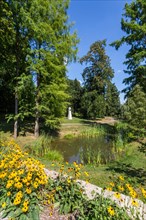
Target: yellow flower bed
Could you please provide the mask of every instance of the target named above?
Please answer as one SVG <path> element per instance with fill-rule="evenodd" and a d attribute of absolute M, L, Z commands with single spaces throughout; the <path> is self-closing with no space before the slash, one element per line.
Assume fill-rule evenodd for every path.
<path fill-rule="evenodd" d="M 115 180 L 114 182 L 110 182 L 108 187 L 105 189 L 112 191 L 117 191 L 116 196 L 116 198 L 118 194 L 121 193 L 129 196 L 132 197 L 133 201 L 135 201 L 134 199 L 139 199 L 143 201 L 145 204 L 146 202 L 146 189 L 141 186 L 137 185 L 137 183 L 134 187 L 131 183 L 129 183 L 126 178 L 123 177 L 125 176 L 119 176 L 114 178 Z M 132 205 L 136 206 L 135 203 L 136 202 L 133 202 Z"/>
<path fill-rule="evenodd" d="M 37 160 L 28 156 L 28 154 L 23 152 L 18 145 L 12 140 L 8 142 L 1 142 L 0 145 L 0 211 L 2 211 L 4 216 L 9 216 L 14 217 L 20 219 L 23 217 L 22 219 L 34 219 L 30 215 L 38 216 L 39 211 L 38 202 L 39 192 L 45 185 L 49 181 L 44 171 L 44 166 Z M 25 218 L 24 215 L 28 217 L 29 218 Z M 37 220 L 37 217 L 34 218 Z"/>

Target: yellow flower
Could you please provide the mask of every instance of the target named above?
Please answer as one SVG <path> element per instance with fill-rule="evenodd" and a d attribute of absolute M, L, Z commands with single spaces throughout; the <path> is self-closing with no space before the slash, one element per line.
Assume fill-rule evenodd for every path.
<path fill-rule="evenodd" d="M 23 196 L 23 195 L 22 191 L 19 191 L 18 193 L 17 191 L 16 198 L 20 198 L 20 200 Z"/>
<path fill-rule="evenodd" d="M 137 193 L 133 190 L 129 190 L 131 191 L 129 193 L 132 198 L 136 198 L 137 197 Z"/>
<path fill-rule="evenodd" d="M 123 176 L 119 176 L 119 179 L 122 181 L 124 181 L 124 177 Z"/>
<path fill-rule="evenodd" d="M 28 206 L 29 202 L 30 201 L 26 200 L 23 202 L 23 206 Z"/>
<path fill-rule="evenodd" d="M 115 183 L 114 182 L 110 182 L 110 186 L 114 187 L 115 185 Z"/>
<path fill-rule="evenodd" d="M 16 197 L 13 203 L 15 205 L 19 205 L 21 203 L 21 199 Z"/>
<path fill-rule="evenodd" d="M 33 188 L 38 188 L 38 182 L 34 182 L 33 186 L 35 187 Z"/>
<path fill-rule="evenodd" d="M 20 177 L 18 176 L 16 176 L 14 180 L 16 181 L 14 182 L 19 182 L 20 181 Z"/>
<path fill-rule="evenodd" d="M 26 193 L 29 194 L 33 191 L 29 188 L 26 188 Z"/>
<path fill-rule="evenodd" d="M 133 190 L 132 186 L 131 185 L 127 183 L 126 186 L 128 189 L 129 190 Z"/>
<path fill-rule="evenodd" d="M 118 189 L 123 192 L 124 191 L 124 187 L 122 186 L 118 186 Z"/>
<path fill-rule="evenodd" d="M 107 209 L 109 214 L 112 216 L 116 215 L 115 214 L 115 211 L 114 210 L 110 205 Z"/>
<path fill-rule="evenodd" d="M 139 205 L 139 204 L 136 200 L 132 200 L 131 204 L 134 206 L 138 207 Z"/>
<path fill-rule="evenodd" d="M 13 181 L 12 180 L 8 180 L 6 187 L 7 189 L 11 187 L 13 185 Z"/>
<path fill-rule="evenodd" d="M 7 193 L 7 196 L 10 196 L 11 194 L 11 192 L 9 190 Z"/>
<path fill-rule="evenodd" d="M 21 189 L 23 186 L 24 185 L 20 182 L 16 182 L 14 186 L 18 189 Z"/>
<path fill-rule="evenodd" d="M 88 178 L 89 174 L 89 173 L 85 171 L 84 173 L 86 177 L 87 176 Z"/>
<path fill-rule="evenodd" d="M 68 177 L 67 182 L 69 185 L 71 182 L 71 181 Z"/>
<path fill-rule="evenodd" d="M 18 169 L 18 174 L 21 175 L 25 172 L 23 171 L 25 170 L 21 169 L 19 171 Z"/>
<path fill-rule="evenodd" d="M 143 188 L 141 188 L 141 192 L 142 192 L 144 198 L 146 198 L 146 190 Z"/>
<path fill-rule="evenodd" d="M 121 199 L 121 194 L 117 192 L 113 194 L 115 195 L 114 196 L 119 199 L 120 197 Z"/>
<path fill-rule="evenodd" d="M 112 188 L 111 187 L 107 187 L 106 190 L 111 191 L 112 191 Z"/>
<path fill-rule="evenodd" d="M 7 202 L 3 202 L 2 204 L 2 208 L 5 208 L 7 204 L 5 203 Z"/>
<path fill-rule="evenodd" d="M 24 206 L 22 209 L 23 212 L 27 212 L 28 210 L 28 206 Z"/>

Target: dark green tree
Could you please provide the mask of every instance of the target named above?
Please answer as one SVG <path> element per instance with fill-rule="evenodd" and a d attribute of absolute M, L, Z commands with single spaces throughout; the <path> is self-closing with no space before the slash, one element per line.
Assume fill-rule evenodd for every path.
<path fill-rule="evenodd" d="M 124 8 L 125 12 L 121 21 L 121 28 L 126 34 L 121 39 L 116 41 L 111 44 L 113 46 L 117 49 L 123 44 L 126 43 L 129 47 L 130 48 L 127 54 L 126 55 L 126 61 L 124 62 L 127 66 L 127 70 L 125 70 L 125 73 L 129 74 L 129 77 L 124 79 L 124 81 L 123 82 L 128 86 L 123 90 L 125 91 L 127 95 L 128 93 L 135 85 L 139 84 L 142 88 L 145 93 L 146 91 L 146 39 L 146 1 L 144 0 L 133 0 L 130 4 L 126 3 Z"/>
<path fill-rule="evenodd" d="M 7 95 L 8 103 L 10 99 L 10 106 L 13 99 L 14 99 L 15 105 L 14 109 L 15 113 L 14 120 L 14 137 L 16 138 L 18 134 L 18 118 L 22 117 L 23 112 L 19 113 L 19 100 L 20 90 L 19 86 L 23 76 L 30 75 L 29 71 L 27 71 L 28 64 L 26 59 L 28 52 L 29 43 L 27 35 L 27 29 L 24 24 L 24 20 L 23 18 L 24 14 L 28 9 L 26 1 L 18 1 L 14 0 L 10 1 L 9 0 L 5 1 L 2 1 L 1 17 L 2 25 L 0 28 L 0 39 L 2 40 L 1 51 L 0 55 L 2 59 L 1 60 L 2 64 L 0 70 L 0 77 L 2 80 L 2 88 L 3 92 L 7 87 L 9 92 L 8 95 L 10 94 L 9 99 Z M 3 87 L 7 84 L 6 88 Z M 11 118 L 13 117 L 9 117 L 9 119 Z"/>
<path fill-rule="evenodd" d="M 90 118 L 92 115 L 92 118 L 101 117 L 105 116 L 106 104 L 105 98 L 106 94 L 106 89 L 108 84 L 112 79 L 114 75 L 113 71 L 110 65 L 110 60 L 105 51 L 106 44 L 106 40 L 102 40 L 104 41 L 97 41 L 91 45 L 89 52 L 85 56 L 81 58 L 80 62 L 86 64 L 86 66 L 82 74 L 84 82 L 84 93 L 82 99 L 82 111 L 84 116 Z M 85 101 L 89 103 L 84 104 Z"/>
<path fill-rule="evenodd" d="M 125 118 L 129 124 L 130 124 L 138 128 L 145 128 L 146 124 L 146 95 L 143 91 L 141 87 L 138 85 L 136 85 L 130 92 L 126 102 L 124 105 L 124 114 Z"/>
<path fill-rule="evenodd" d="M 120 117 L 121 110 L 121 106 L 120 101 L 119 92 L 115 84 L 110 82 L 107 87 L 106 92 L 106 114 L 107 116 Z"/>
<path fill-rule="evenodd" d="M 70 96 L 69 101 L 70 105 L 72 108 L 73 115 L 74 114 L 80 114 L 81 100 L 82 92 L 82 88 L 80 82 L 76 79 L 74 80 L 68 79 L 68 92 Z"/>

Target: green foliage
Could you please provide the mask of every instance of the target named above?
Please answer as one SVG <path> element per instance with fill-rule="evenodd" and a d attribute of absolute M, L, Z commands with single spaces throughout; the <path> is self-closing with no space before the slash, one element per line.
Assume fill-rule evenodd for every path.
<path fill-rule="evenodd" d="M 123 90 L 127 93 L 136 85 L 138 84 L 144 89 L 142 90 L 146 92 L 146 67 L 145 63 L 146 55 L 146 46 L 145 42 L 146 30 L 146 12 L 145 14 L 146 8 L 146 4 L 145 0 L 135 0 L 129 3 L 125 3 L 125 7 L 124 9 L 125 11 L 121 20 L 121 27 L 125 34 L 121 39 L 116 41 L 111 44 L 113 47 L 114 45 L 117 50 L 122 44 L 126 43 L 129 47 L 130 48 L 127 54 L 126 55 L 126 59 L 125 64 L 127 65 L 127 69 L 125 72 L 129 74 L 129 77 L 124 80 L 124 82 L 127 86 L 127 88 Z"/>
<path fill-rule="evenodd" d="M 145 129 L 140 129 L 130 125 L 131 124 L 119 122 L 115 124 L 115 133 L 117 138 L 120 134 L 120 139 L 121 137 L 124 145 L 128 142 L 129 142 L 140 139 L 140 138 L 144 138 L 146 136 L 146 132 Z"/>
<path fill-rule="evenodd" d="M 50 161 L 61 161 L 59 162 L 63 161 L 63 157 L 61 153 L 55 150 L 51 150 L 50 147 L 52 138 L 46 135 L 40 135 L 38 139 L 34 140 L 30 145 L 30 143 L 25 145 L 24 148 L 24 150 L 30 154 L 39 158 L 40 158 L 40 157 Z"/>
<path fill-rule="evenodd" d="M 109 82 L 107 86 L 106 97 L 106 114 L 107 116 L 120 117 L 121 113 L 121 107 L 120 102 L 119 93 L 115 84 L 110 83 Z"/>
<path fill-rule="evenodd" d="M 70 95 L 69 101 L 72 108 L 72 111 L 73 115 L 80 114 L 81 100 L 82 92 L 82 88 L 79 81 L 77 79 L 73 80 L 68 79 L 68 91 Z"/>
<path fill-rule="evenodd" d="M 72 134 L 66 134 L 68 135 L 64 135 L 65 140 L 66 139 L 70 139 L 74 138 L 74 135 Z"/>
<path fill-rule="evenodd" d="M 47 153 L 48 153 L 49 148 L 50 150 L 51 138 L 49 136 L 45 135 L 41 135 L 40 137 L 35 140 L 30 144 L 24 146 L 24 148 L 29 154 L 33 154 L 35 156 L 39 156 L 37 157 L 43 156 Z"/>
<path fill-rule="evenodd" d="M 45 152 L 44 159 L 51 161 L 55 161 L 62 162 L 64 159 L 62 154 L 56 150 L 50 150 L 52 149 L 48 150 L 48 151 L 46 154 Z"/>
<path fill-rule="evenodd" d="M 60 117 L 64 116 L 66 111 L 68 95 L 67 93 L 66 64 L 75 59 L 77 50 L 76 45 L 78 41 L 76 33 L 70 33 L 70 29 L 72 25 L 68 22 L 67 10 L 69 6 L 69 1 L 58 0 L 50 2 L 46 0 L 18 1 L 2 1 L 1 14 L 0 38 L 2 43 L 0 53 L 1 62 L 0 73 L 0 92 L 5 95 L 0 100 L 1 101 L 7 104 L 3 106 L 3 111 L 8 111 L 9 110 L 15 122 L 16 133 L 17 133 L 18 123 L 18 119 L 23 119 L 31 115 L 32 116 L 36 115 L 35 128 L 35 133 L 39 134 L 39 120 L 42 119 L 49 128 L 57 128 L 59 124 L 58 122 Z"/>
<path fill-rule="evenodd" d="M 114 75 L 112 68 L 110 66 L 110 60 L 108 56 L 106 55 L 105 50 L 106 44 L 106 40 L 102 40 L 104 41 L 97 41 L 91 45 L 89 52 L 84 56 L 80 59 L 81 64 L 85 62 L 86 66 L 82 74 L 84 82 L 84 90 L 82 99 L 81 104 L 81 110 L 84 117 L 89 118 L 93 118 L 102 117 L 105 115 L 106 107 L 106 103 L 105 99 L 106 89 L 108 84 L 112 79 Z"/>
<path fill-rule="evenodd" d="M 84 190 L 80 185 L 79 183 L 74 180 L 77 178 L 66 176 L 66 177 L 61 174 L 54 180 L 49 180 L 49 185 L 48 189 L 49 189 L 51 194 L 52 191 L 53 193 L 53 199 L 50 193 L 48 202 L 50 203 L 55 200 L 55 204 L 60 207 L 59 208 L 60 213 L 66 214 L 69 213 L 73 213 L 75 219 L 85 220 L 98 219 L 124 219 L 130 219 L 124 209 L 118 207 L 115 202 L 114 202 L 109 199 L 104 198 L 102 194 L 100 195 L 93 192 L 94 198 L 95 199 L 89 199 L 86 194 Z M 75 164 L 75 171 L 79 172 L 80 168 L 80 165 Z"/>
<path fill-rule="evenodd" d="M 146 94 L 144 93 L 139 85 L 135 86 L 131 92 L 130 92 L 126 102 L 124 106 L 124 115 L 127 122 L 133 126 L 138 128 L 142 128 L 144 129 L 146 125 Z"/>
<path fill-rule="evenodd" d="M 82 97 L 81 102 L 81 112 L 84 117 L 90 119 L 95 119 L 98 118 L 96 117 L 101 118 L 105 116 L 106 107 L 105 104 L 105 100 L 103 96 L 102 95 L 98 95 L 97 93 L 98 92 L 94 90 L 94 91 L 89 92 L 85 92 Z"/>
<path fill-rule="evenodd" d="M 85 129 L 84 129 L 80 132 L 79 136 L 86 137 L 94 137 L 102 135 L 106 134 L 105 133 L 105 131 L 103 127 L 97 126 L 92 126 L 94 127 L 89 127 Z"/>

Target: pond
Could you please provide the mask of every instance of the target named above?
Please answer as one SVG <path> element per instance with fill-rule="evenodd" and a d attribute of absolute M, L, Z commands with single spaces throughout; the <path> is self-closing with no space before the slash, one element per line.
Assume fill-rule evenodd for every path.
<path fill-rule="evenodd" d="M 69 161 L 67 162 L 71 163 L 75 161 L 78 163 L 88 164 L 92 163 L 99 164 L 104 164 L 110 161 L 115 159 L 116 153 L 115 145 L 114 144 L 113 140 L 113 136 L 103 135 L 99 135 L 101 136 L 91 137 L 77 137 L 69 139 L 58 139 L 52 142 L 51 146 L 51 150 L 52 149 L 59 151 L 62 155 L 63 153 L 64 161 Z"/>

